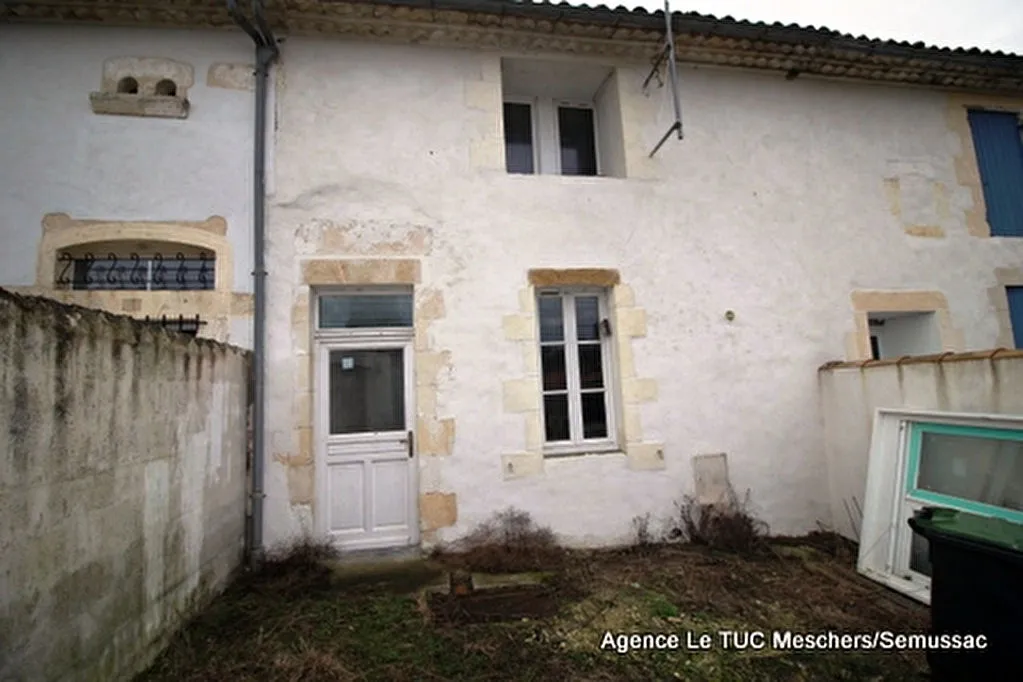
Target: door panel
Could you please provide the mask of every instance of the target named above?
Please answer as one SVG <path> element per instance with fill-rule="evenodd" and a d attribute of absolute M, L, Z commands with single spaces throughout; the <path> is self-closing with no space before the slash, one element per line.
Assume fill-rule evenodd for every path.
<path fill-rule="evenodd" d="M 323 511 L 326 530 L 334 542 L 344 549 L 406 546 L 418 541 L 417 509 L 414 504 L 415 462 L 409 439 L 411 375 L 409 365 L 411 351 L 408 345 L 349 348 L 324 345 L 320 350 L 320 379 L 317 397 L 321 419 L 321 451 L 326 470 Z"/>

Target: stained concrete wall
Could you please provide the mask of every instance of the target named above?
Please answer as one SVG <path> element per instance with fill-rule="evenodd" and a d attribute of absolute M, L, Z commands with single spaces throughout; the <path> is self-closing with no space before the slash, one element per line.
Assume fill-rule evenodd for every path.
<path fill-rule="evenodd" d="M 864 499 L 874 416 L 878 408 L 1012 415 L 1023 416 L 1023 351 L 1002 351 L 916 358 L 902 362 L 894 361 L 871 362 L 861 365 L 824 366 L 819 372 L 824 425 L 832 522 L 837 531 L 855 540 L 862 521 L 860 514 Z"/>
<path fill-rule="evenodd" d="M 1023 241 L 971 237 L 966 217 L 977 201 L 957 175 L 956 160 L 973 154 L 956 123 L 962 104 L 939 92 L 705 68 L 679 69 L 687 136 L 667 143 L 651 161 L 645 158 L 670 123 L 670 104 L 663 90 L 640 91 L 649 64 L 591 59 L 617 68 L 627 178 L 594 178 L 508 175 L 502 165 L 500 53 L 292 37 L 283 45 L 278 77 L 275 189 L 270 201 L 269 315 L 267 539 L 272 542 L 318 527 L 326 501 L 316 499 L 309 413 L 310 362 L 309 311 L 314 290 L 302 276 L 307 263 L 320 259 L 412 257 L 422 264 L 417 290 L 441 294 L 444 308 L 420 341 L 435 357 L 418 397 L 451 426 L 450 450 L 420 460 L 421 493 L 445 500 L 440 541 L 456 538 L 496 509 L 515 504 L 578 545 L 628 540 L 634 515 L 672 513 L 672 501 L 693 489 L 692 456 L 725 451 L 734 487 L 750 491 L 757 512 L 779 533 L 804 532 L 832 519 L 816 370 L 824 361 L 844 357 L 857 328 L 850 298 L 853 290 L 943 291 L 959 338 L 956 349 L 993 347 L 1000 327 L 988 297 L 996 269 L 1023 260 Z M 506 410 L 506 382 L 535 378 L 535 363 L 505 327 L 506 318 L 520 313 L 529 268 L 616 268 L 646 326 L 631 342 L 635 376 L 649 381 L 633 420 L 645 440 L 663 445 L 663 469 L 635 470 L 624 453 L 548 459 L 526 476 L 508 478 L 503 457 L 531 447 L 536 424 Z"/>
<path fill-rule="evenodd" d="M 242 558 L 245 510 L 249 355 L 245 351 L 208 341 L 198 341 L 118 317 L 37 298 L 19 297 L 0 289 L 0 656 L 0 678 L 22 680 L 128 680 L 157 654 L 179 623 L 223 588 Z"/>

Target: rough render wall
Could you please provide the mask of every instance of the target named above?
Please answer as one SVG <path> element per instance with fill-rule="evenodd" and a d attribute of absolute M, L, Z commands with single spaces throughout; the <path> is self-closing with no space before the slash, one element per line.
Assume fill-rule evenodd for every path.
<path fill-rule="evenodd" d="M 0 290 L 0 443 L 0 629 L 2 679 L 129 679 L 156 655 L 180 623 L 224 587 L 242 558 L 245 514 L 249 358 L 245 351 L 207 341 L 196 341 L 116 317 L 39 298 L 17 297 Z"/>
<path fill-rule="evenodd" d="M 454 525 L 438 529 L 439 542 L 456 538 L 495 510 L 515 504 L 574 543 L 603 544 L 627 540 L 636 514 L 671 514 L 673 501 L 693 488 L 692 457 L 726 452 L 731 481 L 739 491 L 750 489 L 756 509 L 777 533 L 802 532 L 831 519 L 816 368 L 829 359 L 856 356 L 857 316 L 852 291 L 941 292 L 960 348 L 993 346 L 1001 330 L 989 299 L 997 268 L 1019 266 L 1023 243 L 972 237 L 967 220 L 977 201 L 957 170 L 972 153 L 955 124 L 963 104 L 940 93 L 706 69 L 681 69 L 687 139 L 669 142 L 652 161 L 646 155 L 667 128 L 670 106 L 660 90 L 647 97 L 639 90 L 647 65 L 619 63 L 628 179 L 508 175 L 503 171 L 498 54 L 296 38 L 284 45 L 278 80 L 275 192 L 271 204 L 269 436 L 276 452 L 295 449 L 294 385 L 309 373 L 292 333 L 293 306 L 308 309 L 302 263 L 313 257 L 409 257 L 421 260 L 421 289 L 442 293 L 445 313 L 424 334 L 431 350 L 449 352 L 442 381 L 428 391 L 439 418 L 457 421 L 450 456 L 421 459 L 422 492 L 457 496 Z M 635 375 L 656 385 L 656 399 L 635 405 L 644 442 L 663 444 L 664 468 L 635 471 L 625 455 L 593 455 L 542 461 L 543 472 L 506 480 L 502 455 L 527 452 L 531 436 L 520 414 L 505 411 L 505 383 L 535 374 L 524 343 L 508 340 L 507 316 L 528 315 L 528 271 L 535 268 L 600 268 L 617 270 L 637 309 L 644 311 L 646 333 L 630 339 Z M 291 506 L 285 466 L 268 473 L 268 539 L 288 538 L 313 519 Z M 429 232 L 429 250 L 416 248 L 404 235 Z M 336 225 L 333 246 L 317 230 Z"/>
<path fill-rule="evenodd" d="M 878 408 L 949 411 L 954 412 L 1023 415 L 1023 356 L 1001 356 L 996 352 L 985 357 L 942 362 L 869 365 L 858 368 L 822 369 L 819 374 L 823 407 L 833 525 L 837 531 L 853 539 L 861 523 L 856 504 L 863 508 L 874 414 Z"/>
<path fill-rule="evenodd" d="M 0 253 L 0 286 L 34 287 L 23 291 L 50 294 L 52 279 L 39 288 L 37 281 L 46 269 L 37 264 L 46 247 L 41 224 L 54 215 L 113 224 L 160 223 L 169 227 L 163 234 L 168 239 L 178 228 L 205 222 L 216 215 L 225 226 L 233 262 L 222 281 L 237 300 L 229 304 L 230 314 L 203 331 L 240 346 L 251 346 L 251 304 L 244 299 L 252 290 L 252 247 L 251 238 L 253 106 L 243 66 L 252 61 L 252 43 L 242 32 L 198 32 L 110 28 L 0 25 L 0 89 L 11 96 L 0 97 L 0 132 L 8 162 L 0 166 L 0 230 L 5 246 Z M 115 87 L 117 77 L 130 71 L 144 86 L 163 76 L 175 74 L 192 105 L 187 120 L 95 115 L 89 108 L 89 92 Z M 57 294 L 68 301 L 125 313 L 123 292 L 105 292 L 101 295 Z M 228 303 L 203 294 L 185 305 L 184 314 L 222 317 Z M 172 302 L 163 312 L 178 315 Z"/>

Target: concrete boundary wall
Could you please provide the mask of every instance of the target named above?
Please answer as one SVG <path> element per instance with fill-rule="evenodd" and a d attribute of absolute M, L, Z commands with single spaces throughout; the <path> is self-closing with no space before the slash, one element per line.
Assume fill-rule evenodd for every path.
<path fill-rule="evenodd" d="M 824 420 L 827 463 L 832 520 L 837 532 L 857 541 L 865 490 L 871 437 L 875 413 L 878 408 L 945 411 L 963 413 L 1023 415 L 1023 351 L 996 349 L 998 350 L 910 357 L 899 360 L 830 363 L 820 368 L 819 377 Z"/>
<path fill-rule="evenodd" d="M 151 662 L 183 620 L 225 587 L 244 553 L 249 353 L 209 340 L 198 340 L 126 318 L 35 297 L 22 297 L 0 289 L 0 558 L 0 680 L 128 680 Z"/>

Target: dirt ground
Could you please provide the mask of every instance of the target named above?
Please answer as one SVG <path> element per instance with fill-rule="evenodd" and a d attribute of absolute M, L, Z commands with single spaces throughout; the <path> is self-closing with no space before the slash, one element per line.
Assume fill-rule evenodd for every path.
<path fill-rule="evenodd" d="M 922 653 L 879 651 L 800 651 L 772 648 L 773 632 L 823 633 L 926 633 L 929 610 L 856 575 L 852 548 L 828 536 L 818 535 L 798 540 L 776 540 L 751 557 L 691 546 L 667 545 L 616 551 L 566 553 L 540 585 L 481 593 L 479 585 L 470 602 L 423 590 L 425 584 L 447 584 L 448 571 L 460 566 L 459 557 L 448 557 L 361 572 L 300 557 L 268 565 L 261 575 L 244 576 L 174 640 L 171 646 L 139 681 L 253 680 L 308 681 L 401 680 L 668 680 L 747 681 L 927 680 L 927 665 Z M 678 647 L 662 636 L 662 647 L 618 652 L 606 635 L 678 635 Z M 764 633 L 766 647 L 741 649 L 724 646 L 721 632 Z M 690 648 L 706 634 L 707 649 Z"/>

